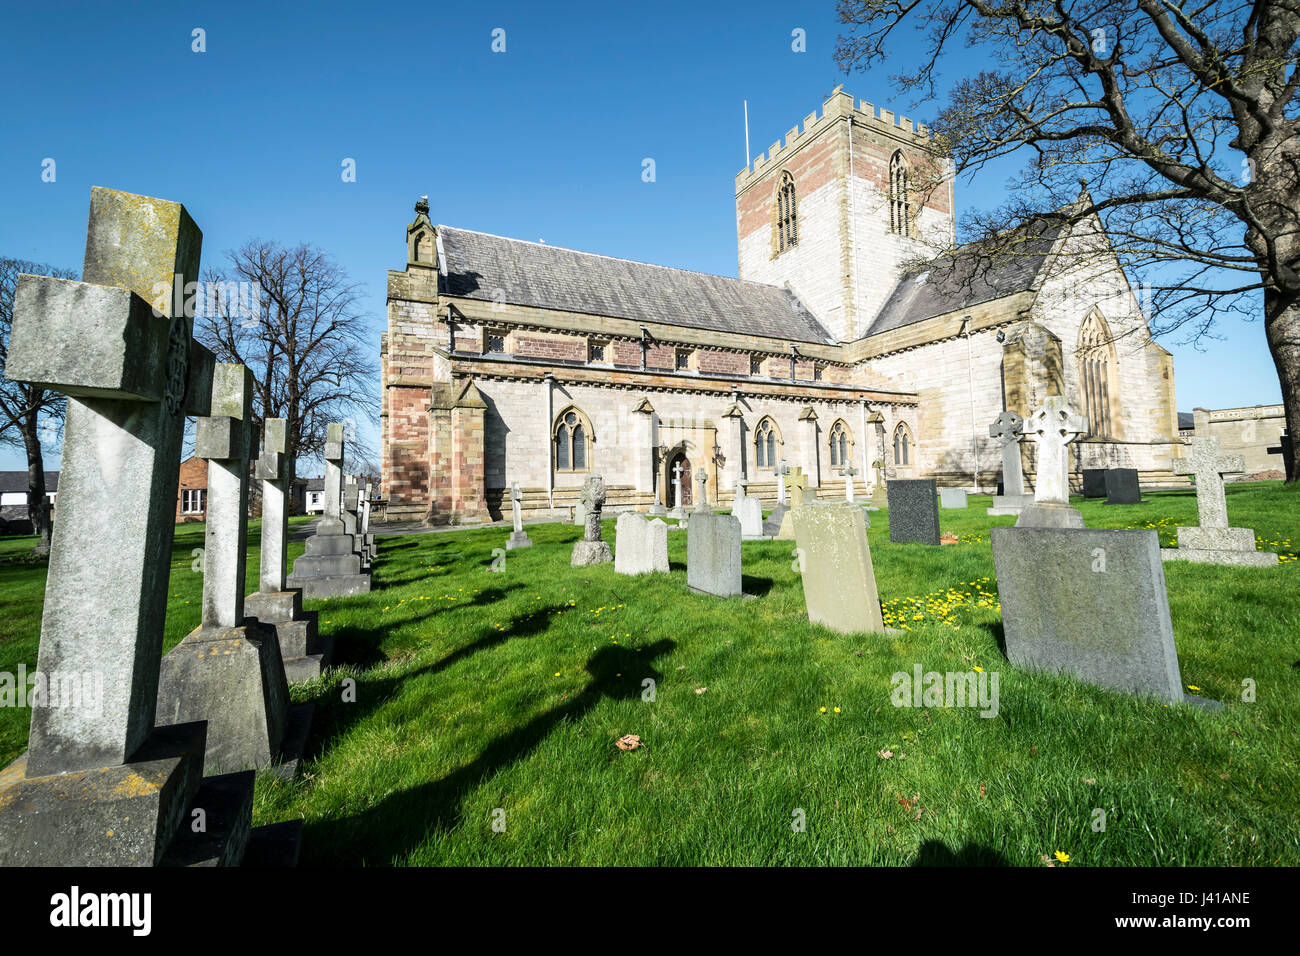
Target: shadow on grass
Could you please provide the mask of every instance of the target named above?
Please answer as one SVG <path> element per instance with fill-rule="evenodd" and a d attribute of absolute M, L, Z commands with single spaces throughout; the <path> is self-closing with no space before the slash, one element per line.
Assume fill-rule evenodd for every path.
<path fill-rule="evenodd" d="M 742 592 L 747 595 L 764 596 L 770 591 L 773 585 L 773 581 L 771 578 L 759 577 L 742 574 Z"/>
<path fill-rule="evenodd" d="M 980 625 L 989 632 L 996 642 L 1000 651 L 1004 658 L 1008 658 L 1006 645 L 1004 625 L 1002 619 L 994 622 L 987 622 Z"/>
<path fill-rule="evenodd" d="M 494 587 L 483 589 L 470 600 L 453 604 L 428 602 L 407 602 L 412 607 L 427 603 L 429 608 L 416 615 L 398 620 L 381 618 L 377 615 L 373 625 L 354 626 L 343 626 L 331 632 L 335 639 L 333 666 L 348 665 L 364 668 L 372 667 L 389 659 L 382 651 L 382 642 L 390 630 L 397 626 L 406 627 L 439 615 L 471 605 L 484 606 L 498 602 L 507 596 L 508 592 L 521 588 L 522 584 L 513 584 L 505 587 Z"/>
<path fill-rule="evenodd" d="M 640 698 L 642 677 L 662 681 L 662 674 L 647 664 L 673 650 L 676 642 L 665 639 L 644 647 L 639 653 L 625 647 L 604 647 L 592 654 L 584 667 L 591 677 L 586 686 L 569 700 L 490 742 L 474 760 L 440 779 L 389 796 L 371 808 L 353 816 L 307 823 L 304 844 L 309 863 L 334 863 L 364 859 L 373 863 L 395 863 L 429 840 L 434 831 L 446 831 L 462 823 L 461 804 L 472 789 L 513 764 L 528 757 L 560 724 L 579 719 L 605 699 L 618 701 Z M 527 628 L 535 618 L 547 618 L 550 611 L 538 611 L 519 622 Z M 431 666 L 431 670 L 450 666 L 449 658 Z M 617 676 L 625 672 L 640 675 L 632 681 Z M 484 639 L 499 643 L 501 639 Z"/>
<path fill-rule="evenodd" d="M 925 867 L 968 867 L 1011 866 L 1010 862 L 1000 853 L 988 847 L 973 843 L 968 843 L 954 853 L 946 844 L 937 840 L 927 840 L 920 847 L 912 866 Z"/>

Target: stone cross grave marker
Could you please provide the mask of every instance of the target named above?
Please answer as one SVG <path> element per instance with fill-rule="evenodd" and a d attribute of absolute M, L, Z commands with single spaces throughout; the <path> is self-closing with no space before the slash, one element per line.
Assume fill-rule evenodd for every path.
<path fill-rule="evenodd" d="M 1021 457 L 1021 440 L 1023 435 L 1024 419 L 1014 411 L 1003 411 L 988 427 L 989 436 L 999 443 L 1001 455 L 1002 493 L 994 496 L 993 504 L 986 512 L 990 515 L 1018 515 L 1032 500 L 1032 496 L 1025 494 L 1023 467 Z"/>
<path fill-rule="evenodd" d="M 28 752 L 0 775 L 0 865 L 142 865 L 240 862 L 250 833 L 252 789 L 249 777 L 202 784 L 205 726 L 157 727 L 155 721 L 184 416 L 209 414 L 214 356 L 192 340 L 185 299 L 199 275 L 202 234 L 181 204 L 97 187 L 93 188 L 81 282 L 23 275 L 16 286 L 6 376 L 68 395 L 61 470 L 63 497 L 53 531 L 37 665 L 47 679 L 90 680 L 95 706 L 64 706 L 52 697 L 34 702 Z M 219 790 L 224 811 L 207 813 L 208 828 L 199 844 L 190 834 L 191 806 L 208 806 Z"/>
<path fill-rule="evenodd" d="M 345 431 L 342 423 L 330 423 L 327 427 L 325 444 L 324 515 L 315 522 L 313 535 L 305 543 L 305 553 L 295 561 L 293 572 L 286 581 L 288 588 L 302 588 L 303 597 L 309 599 L 369 593 L 371 582 L 370 572 L 362 570 L 362 556 L 357 552 L 355 538 L 346 532 L 342 514 L 342 464 L 345 452 Z"/>
<path fill-rule="evenodd" d="M 158 693 L 158 722 L 174 724 L 207 721 L 205 769 L 210 776 L 267 766 L 278 759 L 288 721 L 289 692 L 279 645 L 273 629 L 245 616 L 244 592 L 247 545 L 248 468 L 252 410 L 252 373 L 246 366 L 220 363 L 215 366 L 210 415 L 198 418 L 194 453 L 208 462 L 208 474 L 201 624 L 163 658 Z"/>
<path fill-rule="evenodd" d="M 175 310 L 173 298 L 198 279 L 201 233 L 181 204 L 97 188 L 93 189 L 82 282 L 24 275 L 17 286 L 6 374 L 11 380 L 34 383 L 67 395 L 59 512 L 54 526 L 37 665 L 42 674 L 102 674 L 103 702 L 97 714 L 84 707 L 33 707 L 26 774 L 36 776 L 125 764 L 153 729 L 168 587 L 165 556 L 171 554 L 181 443 L 186 414 L 207 414 L 213 364 L 212 354 L 190 340 L 191 320 Z M 149 307 L 160 298 L 163 312 Z"/>
<path fill-rule="evenodd" d="M 257 462 L 255 476 L 261 482 L 262 505 L 259 591 L 244 598 L 244 614 L 275 631 L 287 680 L 292 684 L 317 677 L 332 658 L 333 637 L 319 635 L 317 612 L 302 610 L 302 591 L 288 588 L 286 578 L 289 498 L 295 471 L 293 451 L 288 441 L 287 420 L 272 417 L 264 422 L 261 452 Z"/>
<path fill-rule="evenodd" d="M 683 466 L 680 460 L 673 466 L 674 504 L 671 514 L 679 517 L 684 516 L 684 510 L 682 502 L 682 480 Z"/>
<path fill-rule="evenodd" d="M 1270 552 L 1256 552 L 1254 529 L 1229 527 L 1223 474 L 1245 473 L 1244 456 L 1237 454 L 1221 455 L 1218 437 L 1189 438 L 1187 454 L 1174 462 L 1174 474 L 1194 476 L 1200 527 L 1177 527 L 1178 548 L 1161 550 L 1161 556 L 1166 560 L 1188 560 L 1203 563 L 1231 564 L 1257 566 L 1277 566 L 1277 554 Z"/>
<path fill-rule="evenodd" d="M 859 473 L 857 469 L 850 464 L 843 468 L 841 473 L 845 478 L 846 482 L 845 491 L 845 500 L 850 503 L 855 503 L 854 476 Z"/>
<path fill-rule="evenodd" d="M 513 483 L 511 489 L 510 497 L 511 502 L 513 530 L 507 542 L 507 550 L 530 547 L 533 543 L 523 529 L 522 518 L 522 492 L 518 483 Z"/>
<path fill-rule="evenodd" d="M 708 503 L 707 492 L 707 487 L 708 475 L 701 469 L 697 474 L 696 478 L 697 488 L 697 500 L 695 506 L 695 512 L 706 512 L 711 510 Z"/>
<path fill-rule="evenodd" d="M 1084 527 L 1081 513 L 1069 505 L 1069 465 L 1068 446 L 1087 430 L 1087 419 L 1074 413 L 1062 396 L 1052 396 L 1023 424 L 1023 432 L 1037 443 L 1037 474 L 1034 501 L 1023 510 L 1017 521 L 1016 527 L 1059 527 L 1080 528 Z"/>
<path fill-rule="evenodd" d="M 571 566 L 578 567 L 608 562 L 613 560 L 613 554 L 609 544 L 602 540 L 602 530 L 601 523 L 603 508 L 606 498 L 606 486 L 602 476 L 595 475 L 585 478 L 581 500 L 586 512 L 584 538 L 575 544 L 571 558 Z"/>
<path fill-rule="evenodd" d="M 777 506 L 785 506 L 787 503 L 786 488 L 786 477 L 790 471 L 789 466 L 785 459 L 780 459 L 775 470 L 778 484 L 777 501 Z"/>
<path fill-rule="evenodd" d="M 369 525 L 373 492 L 371 480 L 367 480 L 364 485 L 360 503 L 360 508 L 358 520 L 360 532 L 368 560 L 372 562 L 377 552 L 374 532 L 369 531 Z"/>

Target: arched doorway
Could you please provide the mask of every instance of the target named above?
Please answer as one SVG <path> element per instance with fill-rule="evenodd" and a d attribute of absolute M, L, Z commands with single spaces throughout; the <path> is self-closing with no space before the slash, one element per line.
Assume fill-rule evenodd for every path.
<path fill-rule="evenodd" d="M 681 499 L 680 506 L 684 508 L 691 506 L 693 501 L 692 492 L 692 471 L 691 464 L 684 451 L 678 451 L 669 458 L 667 473 L 668 477 L 667 492 L 668 508 L 678 507 L 679 503 L 676 499 L 677 488 L 675 482 L 678 464 L 681 468 L 680 476 L 681 484 Z"/>

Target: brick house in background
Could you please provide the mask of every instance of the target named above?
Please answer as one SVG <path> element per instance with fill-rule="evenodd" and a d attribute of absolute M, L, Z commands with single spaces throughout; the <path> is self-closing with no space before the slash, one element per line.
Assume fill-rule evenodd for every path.
<path fill-rule="evenodd" d="M 192 455 L 180 464 L 176 512 L 176 521 L 203 521 L 206 517 L 208 475 L 207 470 L 207 460 Z"/>
<path fill-rule="evenodd" d="M 0 471 L 0 533 L 13 534 L 27 534 L 34 533 L 27 506 L 28 471 Z M 50 504 L 52 516 L 57 495 L 59 471 L 45 471 L 46 497 Z"/>

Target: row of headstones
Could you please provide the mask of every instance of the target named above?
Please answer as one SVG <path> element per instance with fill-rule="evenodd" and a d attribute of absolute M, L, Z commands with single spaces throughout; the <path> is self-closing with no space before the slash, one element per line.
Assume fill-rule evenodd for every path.
<path fill-rule="evenodd" d="M 92 193 L 82 282 L 23 275 L 16 290 L 6 375 L 67 395 L 59 515 L 52 538 L 37 666 L 41 691 L 33 702 L 28 751 L 0 775 L 0 865 L 236 865 L 251 848 L 259 863 L 296 861 L 299 822 L 251 830 L 254 768 L 270 766 L 283 775 L 295 774 L 311 718 L 310 707 L 289 706 L 288 676 L 313 676 L 328 659 L 329 649 L 286 577 L 288 494 L 294 470 L 284 419 L 267 420 L 255 473 L 263 491 L 259 591 L 245 595 L 252 381 L 247 367 L 220 363 L 193 339 L 183 295 L 199 275 L 201 233 L 181 204 L 96 187 Z M 180 456 L 186 416 L 198 416 L 195 453 L 209 462 L 201 624 L 162 657 Z M 326 507 L 340 515 L 341 426 L 331 426 Z"/>

